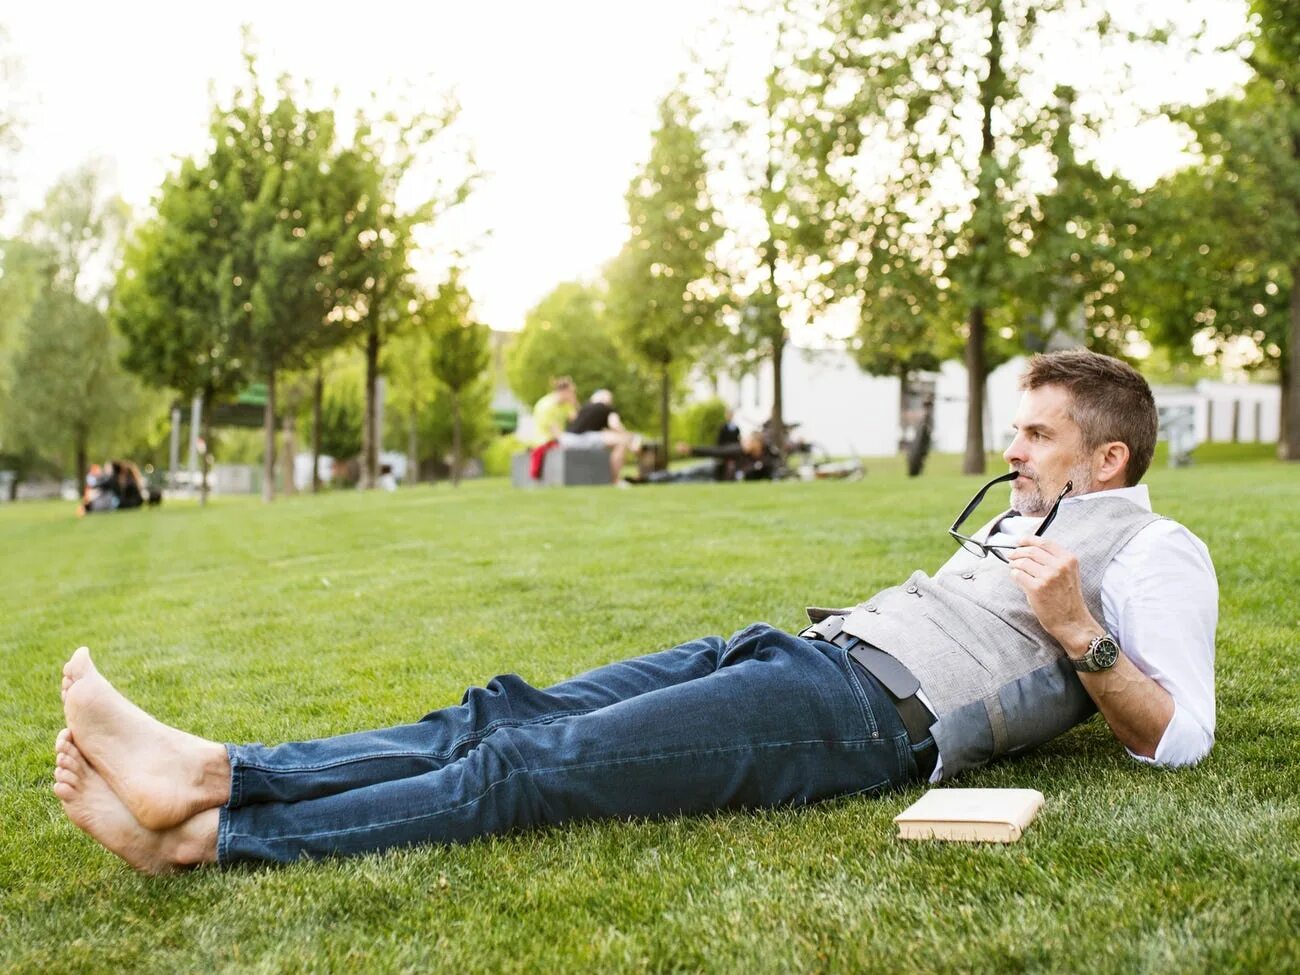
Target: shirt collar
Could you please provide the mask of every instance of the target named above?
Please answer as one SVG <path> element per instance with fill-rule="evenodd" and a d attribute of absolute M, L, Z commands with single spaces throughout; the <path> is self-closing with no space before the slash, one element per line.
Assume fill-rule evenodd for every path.
<path fill-rule="evenodd" d="M 1117 488 L 1075 496 L 1067 496 L 1062 502 L 1062 506 L 1086 502 L 1091 499 L 1102 498 L 1121 498 L 1137 505 L 1145 511 L 1152 511 L 1149 495 L 1148 486 L 1143 483 L 1129 487 Z"/>

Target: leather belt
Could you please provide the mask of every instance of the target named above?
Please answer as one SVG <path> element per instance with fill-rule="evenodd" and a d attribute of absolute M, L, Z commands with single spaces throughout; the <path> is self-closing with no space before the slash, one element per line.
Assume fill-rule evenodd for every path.
<path fill-rule="evenodd" d="M 923 781 L 928 781 L 937 763 L 938 751 L 930 730 L 937 718 L 918 698 L 920 683 L 908 668 L 894 657 L 857 637 L 843 631 L 844 616 L 832 615 L 800 632 L 801 637 L 820 640 L 847 650 L 850 658 L 875 678 L 892 698 L 913 747 L 913 754 Z"/>

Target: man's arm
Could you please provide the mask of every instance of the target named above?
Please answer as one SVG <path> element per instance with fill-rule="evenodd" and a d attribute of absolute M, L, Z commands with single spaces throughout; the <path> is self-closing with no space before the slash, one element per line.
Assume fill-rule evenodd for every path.
<path fill-rule="evenodd" d="M 1076 557 L 1050 540 L 1030 536 L 1010 553 L 1011 577 L 1020 586 L 1039 621 L 1072 659 L 1084 656 L 1092 639 L 1107 630 L 1089 611 L 1083 598 Z M 1122 652 L 1115 665 L 1104 671 L 1079 673 L 1080 680 L 1119 741 L 1137 755 L 1152 759 L 1175 713 L 1173 697 L 1153 679 L 1142 671 Z"/>

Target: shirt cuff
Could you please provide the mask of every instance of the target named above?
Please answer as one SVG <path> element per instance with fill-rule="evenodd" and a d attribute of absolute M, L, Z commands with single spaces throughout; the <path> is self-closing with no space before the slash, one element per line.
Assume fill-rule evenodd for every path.
<path fill-rule="evenodd" d="M 1191 715 L 1179 708 L 1175 700 L 1173 715 L 1158 745 L 1153 757 L 1142 756 L 1126 748 L 1132 758 L 1144 764 L 1173 768 L 1190 766 L 1196 764 L 1208 755 L 1214 743 L 1213 732 L 1205 729 Z"/>

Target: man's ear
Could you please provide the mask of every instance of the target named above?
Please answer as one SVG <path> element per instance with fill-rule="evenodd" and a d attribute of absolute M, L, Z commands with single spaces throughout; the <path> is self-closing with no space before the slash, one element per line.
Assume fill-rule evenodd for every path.
<path fill-rule="evenodd" d="M 1130 452 L 1129 448 L 1125 443 L 1116 441 L 1105 444 L 1098 448 L 1095 457 L 1095 479 L 1107 487 L 1123 486 L 1126 482 L 1126 475 Z"/>

